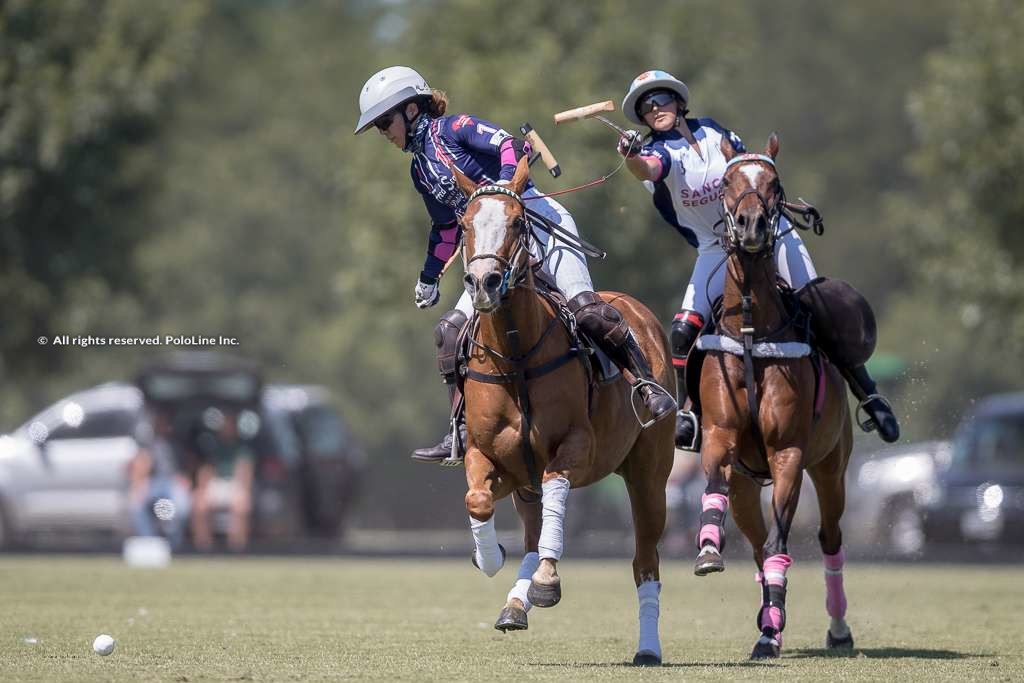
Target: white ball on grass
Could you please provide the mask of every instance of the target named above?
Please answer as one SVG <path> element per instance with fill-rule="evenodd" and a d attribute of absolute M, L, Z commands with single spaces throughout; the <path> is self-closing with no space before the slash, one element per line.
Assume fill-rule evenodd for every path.
<path fill-rule="evenodd" d="M 95 638 L 93 645 L 94 652 L 102 656 L 110 655 L 113 651 L 115 646 L 115 640 L 110 635 L 102 634 Z"/>

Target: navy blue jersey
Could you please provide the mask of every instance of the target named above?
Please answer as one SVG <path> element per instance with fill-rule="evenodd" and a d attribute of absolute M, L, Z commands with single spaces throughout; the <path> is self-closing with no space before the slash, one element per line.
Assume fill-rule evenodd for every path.
<path fill-rule="evenodd" d="M 417 141 L 411 167 L 411 175 L 414 186 L 422 196 L 432 224 L 427 257 L 421 276 L 422 281 L 435 281 L 449 257 L 453 254 L 460 235 L 457 222 L 465 210 L 467 199 L 458 186 L 452 170 L 456 168 L 475 183 L 493 183 L 499 180 L 511 180 L 516 168 L 516 163 L 523 152 L 523 143 L 507 132 L 489 121 L 465 114 L 457 114 L 433 119 L 422 133 L 423 139 Z"/>

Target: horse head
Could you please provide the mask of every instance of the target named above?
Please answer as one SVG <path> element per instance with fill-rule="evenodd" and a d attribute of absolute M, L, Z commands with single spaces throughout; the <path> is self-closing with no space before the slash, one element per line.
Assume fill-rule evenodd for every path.
<path fill-rule="evenodd" d="M 727 163 L 723 178 L 724 195 L 723 206 L 726 231 L 726 248 L 733 250 L 741 250 L 749 254 L 771 254 L 777 236 L 783 192 L 774 161 L 779 151 L 778 137 L 773 132 L 768 140 L 763 154 L 738 154 L 727 137 L 722 138 L 721 149 Z"/>
<path fill-rule="evenodd" d="M 461 222 L 463 235 L 464 287 L 471 297 L 474 308 L 482 313 L 488 313 L 497 309 L 510 290 L 523 281 L 529 272 L 530 254 L 529 243 L 530 233 L 521 196 L 529 180 L 528 162 L 525 156 L 519 162 L 512 180 L 506 184 L 487 184 L 478 186 L 455 168 L 454 173 L 460 188 L 469 200 Z"/>

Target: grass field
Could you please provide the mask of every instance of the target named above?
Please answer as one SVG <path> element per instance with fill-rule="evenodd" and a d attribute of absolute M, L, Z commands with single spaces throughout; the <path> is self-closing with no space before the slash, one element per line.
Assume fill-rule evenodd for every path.
<path fill-rule="evenodd" d="M 858 645 L 852 657 L 830 657 L 822 648 L 827 622 L 819 564 L 799 561 L 791 573 L 784 657 L 770 664 L 749 663 L 758 595 L 749 562 L 733 562 L 725 574 L 697 579 L 686 562 L 663 566 L 662 637 L 665 666 L 655 671 L 629 667 L 636 643 L 636 602 L 628 561 L 562 561 L 564 601 L 553 609 L 531 611 L 529 631 L 504 635 L 491 628 L 515 574 L 509 565 L 493 580 L 473 570 L 467 560 L 260 559 L 178 559 L 166 570 L 129 569 L 113 558 L 31 556 L 0 558 L 0 680 L 293 680 L 304 679 L 459 680 L 700 680 L 723 679 L 830 680 L 1024 680 L 1024 569 L 1003 567 L 849 565 L 846 572 L 850 622 Z M 105 658 L 91 653 L 92 638 L 106 632 L 118 639 L 115 653 Z"/>

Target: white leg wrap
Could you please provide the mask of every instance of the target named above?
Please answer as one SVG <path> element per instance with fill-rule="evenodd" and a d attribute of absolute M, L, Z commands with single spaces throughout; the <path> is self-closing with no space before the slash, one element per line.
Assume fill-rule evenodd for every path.
<path fill-rule="evenodd" d="M 532 605 L 528 599 L 527 595 L 533 573 L 536 571 L 540 561 L 538 553 L 532 551 L 524 556 L 520 566 L 516 582 L 507 595 L 507 602 L 514 598 L 522 602 L 526 610 L 529 611 Z"/>
<path fill-rule="evenodd" d="M 645 581 L 637 587 L 639 606 L 639 636 L 638 653 L 652 653 L 661 658 L 661 653 L 658 626 L 660 611 L 660 595 L 661 583 L 657 581 Z"/>
<path fill-rule="evenodd" d="M 502 568 L 504 560 L 498 544 L 493 514 L 485 523 L 470 517 L 471 527 L 475 545 L 475 558 L 478 568 L 488 576 L 492 577 Z"/>
<path fill-rule="evenodd" d="M 558 477 L 542 484 L 542 527 L 538 545 L 540 559 L 547 559 L 560 560 L 563 550 L 563 526 L 566 509 L 566 501 L 570 487 L 569 481 L 563 477 Z"/>

